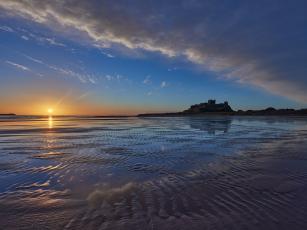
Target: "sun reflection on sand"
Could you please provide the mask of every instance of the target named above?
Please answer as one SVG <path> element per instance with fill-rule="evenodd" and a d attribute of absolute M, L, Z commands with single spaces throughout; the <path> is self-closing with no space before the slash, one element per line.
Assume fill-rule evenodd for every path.
<path fill-rule="evenodd" d="M 49 129 L 52 129 L 53 127 L 53 118 L 54 117 L 50 116 L 49 115 L 48 122 Z"/>

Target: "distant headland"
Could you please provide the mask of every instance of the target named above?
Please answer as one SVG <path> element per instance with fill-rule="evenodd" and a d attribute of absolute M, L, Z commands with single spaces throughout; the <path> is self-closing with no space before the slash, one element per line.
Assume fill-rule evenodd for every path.
<path fill-rule="evenodd" d="M 5 114 L 0 114 L 0 116 L 16 116 L 16 114 L 12 113 L 9 113 Z"/>
<path fill-rule="evenodd" d="M 240 110 L 234 111 L 226 100 L 224 103 L 216 103 L 216 100 L 211 99 L 206 102 L 190 106 L 190 108 L 185 110 L 181 112 L 167 113 L 157 113 L 139 114 L 138 116 L 142 117 L 151 116 L 181 116 L 204 115 L 238 115 L 242 116 L 246 115 L 251 116 L 307 116 L 307 109 L 301 109 L 297 110 L 293 109 L 276 109 L 272 107 L 267 108 L 262 110 L 245 110 L 247 111 Z"/>

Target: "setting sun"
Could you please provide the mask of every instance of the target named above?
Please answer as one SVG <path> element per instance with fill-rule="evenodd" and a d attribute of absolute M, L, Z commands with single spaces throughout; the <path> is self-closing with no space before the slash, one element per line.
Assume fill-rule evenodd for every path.
<path fill-rule="evenodd" d="M 51 114 L 53 113 L 53 109 L 52 108 L 48 108 L 48 113 Z"/>

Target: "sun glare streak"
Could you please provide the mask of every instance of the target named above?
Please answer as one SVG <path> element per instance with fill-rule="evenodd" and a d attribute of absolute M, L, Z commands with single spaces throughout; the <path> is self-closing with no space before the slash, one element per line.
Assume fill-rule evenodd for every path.
<path fill-rule="evenodd" d="M 49 129 L 52 129 L 53 127 L 53 118 L 54 117 L 50 116 L 49 115 L 48 122 Z"/>
<path fill-rule="evenodd" d="M 62 103 L 64 100 L 65 99 L 71 95 L 72 94 L 72 90 L 69 90 L 63 97 L 59 99 L 59 100 L 55 105 L 55 107 L 58 107 L 61 103 L 62 105 Z"/>

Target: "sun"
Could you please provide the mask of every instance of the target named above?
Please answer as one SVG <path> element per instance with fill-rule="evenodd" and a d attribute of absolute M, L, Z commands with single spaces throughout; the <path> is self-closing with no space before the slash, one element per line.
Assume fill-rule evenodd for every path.
<path fill-rule="evenodd" d="M 52 114 L 53 113 L 53 109 L 52 108 L 48 108 L 48 110 L 47 110 L 49 114 Z"/>

